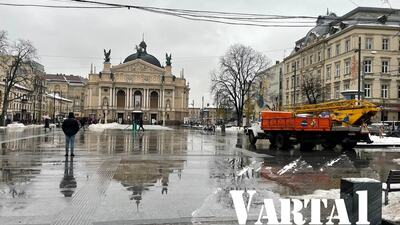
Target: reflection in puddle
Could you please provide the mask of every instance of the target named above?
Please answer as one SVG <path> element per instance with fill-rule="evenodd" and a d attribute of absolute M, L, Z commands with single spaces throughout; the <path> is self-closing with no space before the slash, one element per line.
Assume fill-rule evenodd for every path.
<path fill-rule="evenodd" d="M 64 166 L 64 175 L 60 183 L 59 188 L 60 186 L 60 191 L 64 196 L 65 197 L 71 197 L 75 191 L 76 187 L 77 189 L 77 184 L 76 180 L 74 176 L 73 169 L 73 160 L 72 156 L 71 159 L 68 159 L 68 157 L 65 157 Z"/>

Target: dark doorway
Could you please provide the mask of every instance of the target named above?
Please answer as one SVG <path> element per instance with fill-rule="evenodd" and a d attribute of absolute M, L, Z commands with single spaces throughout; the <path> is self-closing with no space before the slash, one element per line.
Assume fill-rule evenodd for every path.
<path fill-rule="evenodd" d="M 132 115 L 133 120 L 139 122 L 142 118 L 143 120 L 143 113 L 141 112 L 133 112 Z"/>
<path fill-rule="evenodd" d="M 151 115 L 150 122 L 151 120 L 151 124 L 152 124 L 156 123 L 157 119 L 157 114 L 156 113 L 152 113 Z"/>

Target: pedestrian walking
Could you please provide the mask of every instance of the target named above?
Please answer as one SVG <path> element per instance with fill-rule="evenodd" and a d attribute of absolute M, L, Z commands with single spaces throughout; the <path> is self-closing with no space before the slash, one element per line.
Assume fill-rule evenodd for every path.
<path fill-rule="evenodd" d="M 66 138 L 65 149 L 66 151 L 65 156 L 68 156 L 68 152 L 70 148 L 70 154 L 73 158 L 74 154 L 74 147 L 75 135 L 79 130 L 79 124 L 77 120 L 75 119 L 74 114 L 73 112 L 70 112 L 67 119 L 63 121 L 62 125 L 62 129 L 64 133 Z"/>
<path fill-rule="evenodd" d="M 44 126 L 45 132 L 47 132 L 47 128 L 49 128 L 51 130 L 49 122 L 49 118 L 45 118 L 44 122 Z"/>
<path fill-rule="evenodd" d="M 141 128 L 144 133 L 143 120 L 141 117 L 139 120 L 139 129 L 138 129 L 139 131 Z"/>

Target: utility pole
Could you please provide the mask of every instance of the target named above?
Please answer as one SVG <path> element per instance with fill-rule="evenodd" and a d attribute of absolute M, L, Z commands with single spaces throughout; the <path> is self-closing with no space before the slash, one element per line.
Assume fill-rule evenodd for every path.
<path fill-rule="evenodd" d="M 358 42 L 358 100 L 361 100 L 361 37 L 360 35 Z"/>

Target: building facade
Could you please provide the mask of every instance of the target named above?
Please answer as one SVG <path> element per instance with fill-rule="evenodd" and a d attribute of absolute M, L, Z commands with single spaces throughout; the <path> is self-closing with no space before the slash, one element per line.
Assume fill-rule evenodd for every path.
<path fill-rule="evenodd" d="M 342 92 L 358 92 L 359 86 L 363 98 L 381 107 L 381 113 L 373 120 L 400 120 L 400 60 L 399 56 L 400 44 L 400 27 L 397 21 L 400 19 L 400 14 L 399 10 L 380 8 L 359 7 L 340 17 L 331 12 L 324 16 L 319 16 L 315 27 L 310 30 L 307 35 L 296 42 L 295 47 L 291 55 L 284 59 L 283 94 L 283 105 L 287 107 L 308 103 L 310 101 L 305 94 L 304 82 L 313 81 L 317 92 L 316 102 L 323 102 L 343 99 Z M 361 72 L 360 87 L 358 76 Z"/>
<path fill-rule="evenodd" d="M 108 121 L 129 122 L 136 120 L 143 119 L 144 123 L 176 124 L 183 123 L 184 117 L 188 117 L 188 106 L 189 86 L 182 71 L 179 77 L 172 74 L 171 55 L 166 55 L 166 67 L 162 66 L 157 58 L 147 52 L 147 45 L 143 40 L 136 49 L 136 53 L 129 55 L 121 64 L 112 66 L 110 62 L 110 52 L 105 53 L 105 60 L 103 70 L 97 74 L 91 71 L 86 88 L 85 109 L 85 114 L 89 117 Z"/>
<path fill-rule="evenodd" d="M 263 74 L 263 84 L 265 85 L 264 92 L 264 98 L 265 104 L 269 109 L 274 110 L 280 110 L 280 109 L 282 105 L 282 83 L 284 68 L 284 63 L 282 62 L 276 61 L 274 65 L 268 68 Z"/>
<path fill-rule="evenodd" d="M 39 122 L 41 119 L 45 109 L 45 102 L 46 82 L 44 78 L 45 73 L 43 65 L 33 61 L 19 71 L 24 74 L 17 75 L 20 77 L 24 77 L 24 79 L 19 79 L 12 87 L 8 97 L 8 103 L 7 112 L 5 118 L 7 122 L 11 122 L 15 121 L 27 123 L 32 123 Z M 3 65 L 4 66 L 0 66 L 0 109 L 2 109 L 4 105 L 4 98 L 5 90 L 8 84 L 7 81 L 9 79 L 8 70 L 7 72 L 8 67 Z M 12 61 L 2 60 L 2 63 L 6 63 Z M 3 56 L 3 58 L 9 56 Z"/>
<path fill-rule="evenodd" d="M 74 112 L 75 117 L 84 117 L 84 106 L 86 87 L 87 79 L 79 76 L 74 75 L 56 74 L 46 74 L 47 89 L 47 93 L 55 95 L 68 100 L 72 101 L 71 107 L 58 111 L 60 117 L 65 117 L 70 112 Z M 51 116 L 53 110 L 48 112 Z"/>

